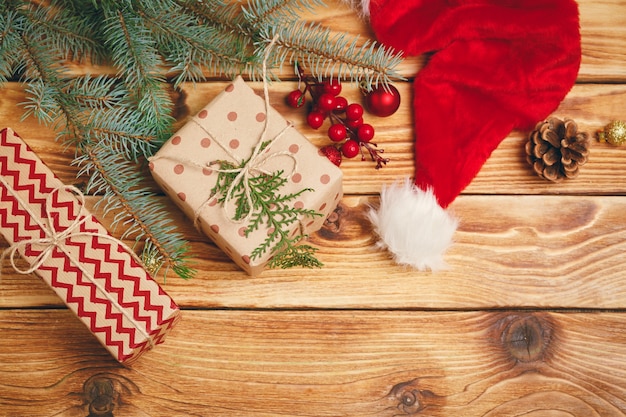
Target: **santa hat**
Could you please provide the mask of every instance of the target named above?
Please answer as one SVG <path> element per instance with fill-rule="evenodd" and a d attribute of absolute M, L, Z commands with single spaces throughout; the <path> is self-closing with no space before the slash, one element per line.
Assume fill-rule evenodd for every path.
<path fill-rule="evenodd" d="M 373 0 L 361 2 L 363 14 L 369 14 L 370 24 L 378 41 L 410 55 L 433 53 L 414 79 L 415 180 L 397 183 L 382 189 L 380 208 L 371 212 L 371 219 L 381 239 L 379 244 L 392 252 L 398 263 L 410 265 L 422 270 L 443 267 L 443 254 L 451 243 L 457 224 L 447 208 L 477 174 L 492 152 L 513 129 L 529 129 L 554 111 L 575 83 L 581 59 L 578 7 L 574 0 Z"/>

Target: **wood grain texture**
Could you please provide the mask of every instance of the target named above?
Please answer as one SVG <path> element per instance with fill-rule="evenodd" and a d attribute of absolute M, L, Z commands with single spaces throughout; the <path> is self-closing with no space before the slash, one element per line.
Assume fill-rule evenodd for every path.
<path fill-rule="evenodd" d="M 376 203 L 375 198 L 345 197 L 337 211 L 338 217 L 310 237 L 309 242 L 319 248 L 318 257 L 325 265 L 323 269 L 267 270 L 257 277 L 250 277 L 240 270 L 209 239 L 197 234 L 188 220 L 172 208 L 183 233 L 191 240 L 197 276 L 192 280 L 184 281 L 175 276 L 159 277 L 164 287 L 177 302 L 185 307 L 272 308 L 395 308 L 470 309 L 516 307 L 626 309 L 626 282 L 623 278 L 623 255 L 626 251 L 626 197 L 608 196 L 588 197 L 552 196 L 464 196 L 450 207 L 461 220 L 453 246 L 444 258 L 450 267 L 437 273 L 412 271 L 394 264 L 387 252 L 376 247 L 376 237 L 367 218 L 368 208 Z M 34 275 L 22 276 L 15 273 L 5 263 L 0 288 L 0 305 L 9 307 L 62 305 L 61 301 Z M 103 219 L 105 226 L 110 226 L 112 215 Z M 112 229 L 117 237 L 122 232 Z"/>
<path fill-rule="evenodd" d="M 619 313 L 471 312 L 264 311 L 185 311 L 183 321 L 164 344 L 148 354 L 132 368 L 124 368 L 115 363 L 79 323 L 66 311 L 33 311 L 16 310 L 0 312 L 0 416 L 87 416 L 90 406 L 110 409 L 113 416 L 251 416 L 255 417 L 300 416 L 526 416 L 614 417 L 626 415 L 626 352 L 623 347 L 624 315 Z"/>
<path fill-rule="evenodd" d="M 496 149 L 475 179 L 450 208 L 461 219 L 454 245 L 446 255 L 448 270 L 433 273 L 411 271 L 395 265 L 387 252 L 376 247 L 376 236 L 366 215 L 370 205 L 376 206 L 382 185 L 413 174 L 413 140 L 410 80 L 425 63 L 423 57 L 412 57 L 399 67 L 409 81 L 396 83 L 404 99 L 399 112 L 387 119 L 368 117 L 377 130 L 376 140 L 393 161 L 377 172 L 370 162 L 344 161 L 344 197 L 333 219 L 310 238 L 325 266 L 322 270 L 275 270 L 252 278 L 238 269 L 211 241 L 199 234 L 166 197 L 161 197 L 178 229 L 189 239 L 198 274 L 187 282 L 172 275 L 156 277 L 174 300 L 184 308 L 182 321 L 165 342 L 130 368 L 121 367 L 36 275 L 17 275 L 5 260 L 0 278 L 0 417 L 175 417 L 179 416 L 322 417 L 421 417 L 626 417 L 626 285 L 624 268 L 626 245 L 626 148 L 593 142 L 589 161 L 575 180 L 553 185 L 538 178 L 526 163 L 523 149 L 527 132 L 513 131 Z M 626 4 L 621 0 L 579 0 L 583 53 L 578 82 L 554 114 L 576 120 L 581 130 L 593 133 L 614 119 L 626 120 Z M 73 151 L 54 141 L 54 132 L 33 119 L 21 120 L 24 88 L 12 81 L 0 90 L 0 127 L 12 126 L 65 183 L 84 187 L 85 178 L 76 178 L 77 167 L 71 166 Z M 205 83 L 186 84 L 175 97 L 177 128 L 225 88 L 227 80 L 214 77 Z M 318 147 L 328 143 L 325 133 L 306 127 L 303 112 L 286 107 L 282 98 L 297 85 L 289 67 L 279 72 L 286 82 L 271 84 L 270 102 Z M 346 6 L 334 0 L 304 18 L 369 39 L 369 27 Z M 88 196 L 88 206 L 118 238 L 123 231 L 112 227 L 113 212 L 105 216 L 93 207 L 100 198 Z M 115 73 L 114 68 L 76 64 L 70 73 Z M 345 85 L 345 95 L 352 101 L 359 101 L 359 91 Z M 250 83 L 260 93 L 262 84 Z M 0 238 L 0 250 L 8 245 Z"/>
<path fill-rule="evenodd" d="M 556 184 L 543 180 L 536 175 L 526 161 L 524 147 L 529 132 L 523 131 L 514 131 L 500 144 L 464 193 L 471 194 L 626 194 L 626 147 L 618 147 L 593 141 L 590 152 L 589 162 L 581 168 L 581 174 L 577 179 Z M 379 118 L 369 115 L 368 119 L 376 128 L 375 140 L 391 160 L 389 164 L 380 170 L 375 170 L 373 162 L 357 158 L 341 163 L 344 174 L 344 193 L 349 194 L 377 194 L 382 186 L 405 176 L 412 176 L 414 171 L 412 116 L 409 99 L 405 99 L 398 112 L 391 118 Z M 25 100 L 23 88 L 13 82 L 4 88 L 5 95 L 0 103 L 1 125 L 13 127 L 63 181 L 80 185 L 86 179 L 75 179 L 78 168 L 70 165 L 74 155 L 72 149 L 66 149 L 61 142 L 53 142 L 54 133 L 32 120 L 20 123 L 21 111 L 19 104 Z M 586 131 L 592 136 L 612 120 L 626 117 L 626 85 L 577 85 L 553 114 L 558 117 L 575 119 L 581 131 Z M 329 143 L 325 129 L 314 130 L 306 126 L 304 111 L 287 108 L 283 98 L 297 85 L 291 81 L 272 85 L 270 96 L 272 105 L 294 124 L 296 128 L 319 147 Z M 227 85 L 224 81 L 193 85 L 187 85 L 177 104 L 177 129 L 200 110 Z M 345 88 L 347 97 L 352 101 L 358 101 L 360 92 L 354 88 Z M 411 96 L 409 83 L 402 83 L 397 86 L 404 98 Z M 260 83 L 250 83 L 258 94 L 263 91 Z"/>

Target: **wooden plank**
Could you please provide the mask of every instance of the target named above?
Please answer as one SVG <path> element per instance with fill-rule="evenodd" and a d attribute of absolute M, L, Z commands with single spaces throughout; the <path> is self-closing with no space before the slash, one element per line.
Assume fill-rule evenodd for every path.
<path fill-rule="evenodd" d="M 65 310 L 39 311 L 0 311 L 0 416 L 87 416 L 91 407 L 109 408 L 112 416 L 323 416 L 520 416 L 595 416 L 610 417 L 626 415 L 626 321 L 623 313 L 473 312 L 295 311 L 185 311 L 183 320 L 164 343 L 142 357 L 131 369 L 118 365 L 72 315 Z"/>
<path fill-rule="evenodd" d="M 623 11 L 624 6 L 622 0 L 579 0 L 582 47 L 582 61 L 578 78 L 580 82 L 613 81 L 626 81 L 626 51 L 623 46 L 626 42 L 626 24 Z M 325 2 L 329 6 L 316 8 L 314 12 L 301 14 L 301 19 L 321 24 L 337 32 L 342 32 L 355 36 L 360 36 L 360 41 L 375 38 L 366 21 L 357 17 L 353 10 L 337 0 L 330 0 Z M 399 73 L 410 80 L 419 70 L 423 66 L 425 61 L 423 56 L 406 58 L 398 68 Z M 77 74 L 116 73 L 116 69 L 106 66 L 95 66 L 70 64 L 70 73 Z M 293 69 L 286 65 L 278 73 L 281 78 L 285 80 L 294 78 Z M 621 9 L 621 13 L 615 11 Z"/>
<path fill-rule="evenodd" d="M 592 143 L 590 160 L 582 169 L 580 177 L 557 185 L 539 178 L 525 160 L 524 146 L 528 132 L 515 131 L 501 143 L 465 192 L 476 194 L 626 194 L 626 147 L 617 147 L 596 142 Z M 375 140 L 391 160 L 387 166 L 375 171 L 372 161 L 362 161 L 358 158 L 343 161 L 342 166 L 344 173 L 344 191 L 348 194 L 378 194 L 382 185 L 413 174 L 414 168 L 412 116 L 410 106 L 411 89 L 407 82 L 398 85 L 404 100 L 398 112 L 391 118 L 367 117 L 377 130 Z M 80 185 L 86 179 L 76 180 L 77 167 L 70 165 L 74 155 L 73 151 L 52 140 L 54 133 L 48 128 L 39 126 L 34 119 L 20 122 L 22 111 L 19 103 L 24 101 L 24 92 L 18 84 L 10 83 L 5 87 L 3 99 L 0 103 L 0 125 L 13 127 L 64 182 Z M 626 85 L 601 84 L 576 86 L 553 115 L 563 118 L 568 117 L 576 120 L 581 131 L 586 131 L 592 136 L 612 120 L 626 118 L 623 110 L 626 106 Z M 330 143 L 324 128 L 317 131 L 306 126 L 304 110 L 289 109 L 283 99 L 296 83 L 274 83 L 271 88 L 271 103 L 306 136 L 316 145 L 320 147 Z M 185 86 L 185 94 L 177 106 L 178 121 L 175 128 L 180 127 L 223 89 L 226 83 L 214 82 Z M 354 88 L 346 88 L 346 96 L 352 101 L 359 101 L 359 92 Z M 260 83 L 252 83 L 259 94 L 262 90 Z"/>
<path fill-rule="evenodd" d="M 612 81 L 618 81 L 623 82 L 626 78 L 626 50 L 624 46 L 626 39 L 626 31 L 625 6 L 622 0 L 604 0 L 600 1 L 583 0 L 578 1 L 580 17 L 582 48 L 582 62 L 579 74 L 579 81 L 599 81 L 603 82 Z"/>
<path fill-rule="evenodd" d="M 626 308 L 626 283 L 623 278 L 623 255 L 626 251 L 626 223 L 622 220 L 626 209 L 626 197 L 514 196 L 463 196 L 450 207 L 461 220 L 454 244 L 445 257 L 450 269 L 434 273 L 414 271 L 395 265 L 387 252 L 376 248 L 376 238 L 366 214 L 369 206 L 377 201 L 363 197 L 346 197 L 341 204 L 337 220 L 311 236 L 309 242 L 319 248 L 318 257 L 325 265 L 322 270 L 295 269 L 266 271 L 257 277 L 250 277 L 238 269 L 227 256 L 206 238 L 196 233 L 191 224 L 173 207 L 171 212 L 191 243 L 198 274 L 187 282 L 171 274 L 162 285 L 180 305 L 196 308 L 218 307 L 237 308 L 377 308 L 486 309 L 510 307 L 566 308 Z M 0 289 L 0 306 L 8 307 L 62 305 L 53 293 L 33 275 L 23 276 L 14 273 L 5 261 Z M 112 217 L 108 215 L 102 222 L 109 228 Z"/>

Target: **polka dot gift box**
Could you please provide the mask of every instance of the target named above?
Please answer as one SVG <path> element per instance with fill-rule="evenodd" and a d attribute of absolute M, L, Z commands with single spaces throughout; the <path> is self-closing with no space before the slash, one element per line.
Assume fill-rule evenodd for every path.
<path fill-rule="evenodd" d="M 342 197 L 342 172 L 273 108 L 269 104 L 267 99 L 257 94 L 239 77 L 169 139 L 150 161 L 150 169 L 155 180 L 192 221 L 244 270 L 251 275 L 256 275 L 263 271 L 272 257 L 274 241 L 268 237 L 277 236 L 275 227 L 267 219 L 259 221 L 252 198 L 259 198 L 258 187 L 261 182 L 269 184 L 280 183 L 280 187 L 274 190 L 262 205 L 285 207 L 284 212 L 293 216 L 279 218 L 281 234 L 291 239 L 312 233 L 319 229 Z M 233 181 L 224 185 L 225 177 Z M 250 228 L 251 222 L 256 222 L 256 227 Z"/>

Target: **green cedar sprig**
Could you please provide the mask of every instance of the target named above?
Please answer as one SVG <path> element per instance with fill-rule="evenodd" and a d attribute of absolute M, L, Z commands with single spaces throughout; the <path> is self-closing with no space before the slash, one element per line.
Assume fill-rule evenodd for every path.
<path fill-rule="evenodd" d="M 249 219 L 244 233 L 246 237 L 264 224 L 268 231 L 268 236 L 250 255 L 251 260 L 259 258 L 269 251 L 272 257 L 268 264 L 269 268 L 289 268 L 299 266 L 308 268 L 321 267 L 322 263 L 314 256 L 317 248 L 304 244 L 297 244 L 306 236 L 301 232 L 290 238 L 289 227 L 307 217 L 317 217 L 323 214 L 311 209 L 293 207 L 292 202 L 304 193 L 315 191 L 310 188 L 304 188 L 294 193 L 280 194 L 280 189 L 289 181 L 282 170 L 250 178 L 248 184 L 250 196 L 250 202 L 247 197 L 243 181 L 232 185 L 237 176 L 237 172 L 223 172 L 243 168 L 249 162 L 245 159 L 238 167 L 227 161 L 220 161 L 220 170 L 216 184 L 211 191 L 211 195 L 218 195 L 218 204 L 231 204 L 235 206 L 234 221 L 244 220 L 249 214 Z"/>

